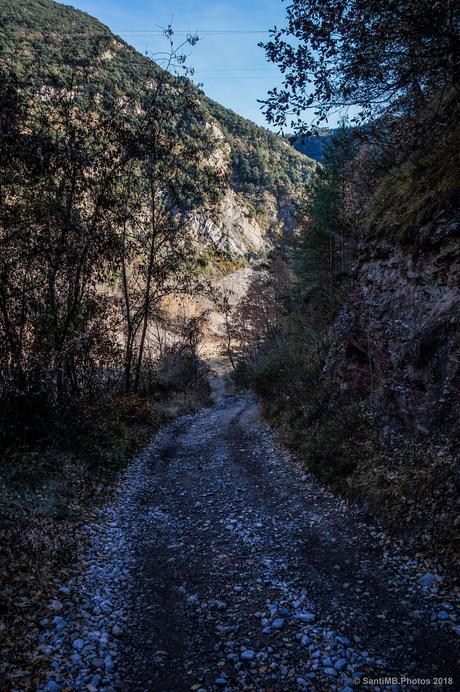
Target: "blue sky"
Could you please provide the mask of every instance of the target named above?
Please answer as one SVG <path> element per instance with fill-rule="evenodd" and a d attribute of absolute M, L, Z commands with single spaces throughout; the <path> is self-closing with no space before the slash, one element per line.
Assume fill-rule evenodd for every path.
<path fill-rule="evenodd" d="M 203 83 L 205 92 L 212 98 L 242 115 L 262 125 L 267 125 L 256 99 L 264 98 L 269 88 L 282 83 L 275 65 L 267 63 L 263 50 L 256 45 L 268 36 L 268 29 L 284 23 L 285 6 L 282 0 L 233 0 L 233 2 L 205 0 L 67 0 L 65 4 L 70 4 L 98 18 L 129 43 L 142 52 L 154 53 L 165 48 L 164 38 L 158 35 L 158 25 L 166 26 L 171 22 L 175 31 L 192 31 L 203 32 L 201 40 L 192 50 L 187 63 L 195 69 L 195 80 Z M 229 33 L 221 34 L 205 33 L 214 31 L 263 32 L 267 33 Z"/>

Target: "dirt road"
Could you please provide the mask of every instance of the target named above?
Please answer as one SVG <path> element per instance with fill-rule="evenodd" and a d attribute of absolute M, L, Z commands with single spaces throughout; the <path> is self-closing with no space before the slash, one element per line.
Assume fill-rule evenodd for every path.
<path fill-rule="evenodd" d="M 70 585 L 73 606 L 65 613 L 58 643 L 61 666 L 58 674 L 50 673 L 47 689 L 119 689 L 162 692 L 194 690 L 283 690 L 396 689 L 382 682 L 362 685 L 364 677 L 375 680 L 386 676 L 436 679 L 455 678 L 440 683 L 448 690 L 459 686 L 454 663 L 458 639 L 453 604 L 437 593 L 438 583 L 433 575 L 419 574 L 416 563 L 400 559 L 386 539 L 345 503 L 336 499 L 303 473 L 298 463 L 274 444 L 272 431 L 260 419 L 257 403 L 251 395 L 219 396 L 212 407 L 178 420 L 163 431 L 120 486 L 117 502 L 107 514 L 104 531 L 92 526 L 93 551 L 88 561 L 88 576 Z M 79 617 L 84 600 L 87 615 Z M 404 680 L 398 689 L 409 689 Z"/>
<path fill-rule="evenodd" d="M 256 402 L 249 396 L 223 397 L 213 408 L 179 423 L 164 435 L 149 463 L 150 474 L 135 498 L 140 519 L 136 538 L 134 600 L 125 659 L 129 689 L 163 691 L 224 688 L 241 689 L 330 689 L 351 686 L 354 679 L 411 673 L 416 677 L 448 677 L 454 674 L 454 644 L 423 589 L 399 574 L 404 567 L 391 560 L 383 546 L 351 510 L 304 476 L 288 457 L 274 447 L 269 428 L 260 421 Z"/>

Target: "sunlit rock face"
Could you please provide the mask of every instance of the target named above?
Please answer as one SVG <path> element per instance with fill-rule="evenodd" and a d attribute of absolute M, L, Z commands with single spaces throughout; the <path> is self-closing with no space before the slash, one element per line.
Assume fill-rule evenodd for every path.
<path fill-rule="evenodd" d="M 220 207 L 217 219 L 203 218 L 199 219 L 200 229 L 203 234 L 211 239 L 219 250 L 228 254 L 233 257 L 240 257 L 252 252 L 258 253 L 270 247 L 271 243 L 267 235 L 267 229 L 263 228 L 256 218 L 252 217 L 243 200 L 238 198 L 235 192 L 229 189 L 226 193 Z"/>
<path fill-rule="evenodd" d="M 269 251 L 281 239 L 288 240 L 290 235 L 295 232 L 295 209 L 293 201 L 288 197 L 278 200 L 269 193 L 265 193 L 265 203 L 262 212 L 256 213 L 249 205 L 243 196 L 228 188 L 219 206 L 218 212 L 215 218 L 199 216 L 194 219 L 194 225 L 203 238 L 209 238 L 218 250 L 234 258 L 239 258 L 252 256 L 256 257 Z"/>

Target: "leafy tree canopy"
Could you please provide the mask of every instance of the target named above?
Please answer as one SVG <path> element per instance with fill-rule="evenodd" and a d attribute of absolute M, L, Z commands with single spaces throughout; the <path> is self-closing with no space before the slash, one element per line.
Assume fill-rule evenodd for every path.
<path fill-rule="evenodd" d="M 458 89 L 460 65 L 460 4 L 454 0 L 293 0 L 287 7 L 286 28 L 273 28 L 271 39 L 263 45 L 269 60 L 277 64 L 284 75 L 283 86 L 270 91 L 264 103 L 268 120 L 280 127 L 287 125 L 301 130 L 306 111 L 314 111 L 310 121 L 316 126 L 324 122 L 330 114 L 357 105 L 358 113 L 353 120 L 361 122 L 388 112 L 403 112 L 420 106 L 422 96 L 440 90 Z"/>

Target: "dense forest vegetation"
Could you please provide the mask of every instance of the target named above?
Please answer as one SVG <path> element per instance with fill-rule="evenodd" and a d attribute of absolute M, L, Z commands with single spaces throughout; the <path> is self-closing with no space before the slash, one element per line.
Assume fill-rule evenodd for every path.
<path fill-rule="evenodd" d="M 17 443 L 27 448 L 44 429 L 53 430 L 54 412 L 59 411 L 57 435 L 65 438 L 64 404 L 80 409 L 81 400 L 96 401 L 102 391 L 115 394 L 120 377 L 126 394 L 152 388 L 143 375 L 144 362 L 150 358 L 146 341 L 152 320 L 161 321 L 161 303 L 169 295 L 203 293 L 207 290 L 198 275 L 204 259 L 200 239 L 189 222 L 195 212 L 212 218 L 228 185 L 254 199 L 268 191 L 277 196 L 300 189 L 311 169 L 311 163 L 279 138 L 207 99 L 186 76 L 173 77 L 151 60 L 136 52 L 97 21 L 82 12 L 45 0 L 28 3 L 4 2 L 1 24 L 2 100 L 2 283 L 1 306 L 2 354 L 2 393 L 8 422 L 2 429 L 4 451 Z M 229 148 L 230 175 L 218 164 L 202 165 L 221 146 Z M 176 69 L 183 60 L 168 29 L 164 38 L 170 43 L 169 68 Z M 217 140 L 209 124 L 216 121 L 223 134 L 224 144 Z M 26 425 L 19 412 L 24 408 Z"/>
<path fill-rule="evenodd" d="M 322 162 L 324 158 L 324 151 L 325 147 L 330 141 L 335 132 L 335 129 L 326 128 L 321 128 L 316 134 L 302 135 L 298 136 L 294 135 L 288 136 L 288 140 L 292 142 L 294 147 L 301 152 L 317 161 Z"/>

